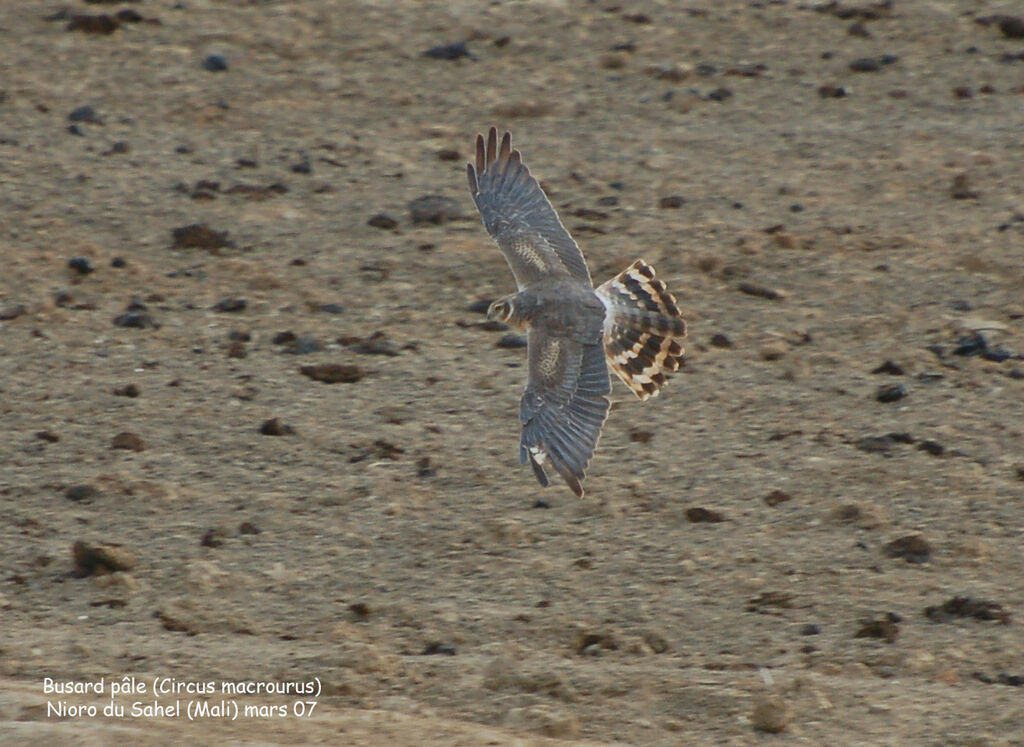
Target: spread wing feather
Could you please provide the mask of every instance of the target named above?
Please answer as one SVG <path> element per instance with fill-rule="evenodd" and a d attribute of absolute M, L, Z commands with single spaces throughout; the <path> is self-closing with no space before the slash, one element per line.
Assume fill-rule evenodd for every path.
<path fill-rule="evenodd" d="M 520 151 L 511 149 L 511 136 L 507 131 L 498 143 L 496 128 L 491 127 L 485 140 L 482 135 L 477 135 L 475 162 L 467 165 L 467 175 L 470 189 L 485 226 L 505 256 L 520 290 L 541 279 L 567 276 L 593 285 L 582 251 L 566 229 L 539 184 L 522 161 Z"/>
<path fill-rule="evenodd" d="M 585 344 L 566 338 L 555 336 L 541 329 L 533 328 L 528 332 L 528 383 L 521 401 L 520 414 L 523 427 L 520 450 L 520 463 L 529 462 L 540 484 L 545 486 L 549 483 L 542 464 L 546 462 L 561 476 L 576 495 L 582 497 L 585 471 L 596 448 L 609 408 L 610 383 L 602 344 Z"/>

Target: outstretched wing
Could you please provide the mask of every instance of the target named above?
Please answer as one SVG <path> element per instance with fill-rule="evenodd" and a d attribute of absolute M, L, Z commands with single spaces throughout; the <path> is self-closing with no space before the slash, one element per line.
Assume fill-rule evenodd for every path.
<path fill-rule="evenodd" d="M 583 497 L 582 481 L 588 464 L 596 448 L 609 407 L 610 382 L 602 344 L 584 344 L 562 337 L 555 336 L 541 329 L 531 328 L 528 333 L 528 383 L 520 404 L 522 427 L 520 461 L 524 464 L 529 461 L 540 484 L 547 487 L 548 481 L 543 465 L 547 460 L 578 497 Z"/>
<path fill-rule="evenodd" d="M 511 134 L 506 132 L 498 146 L 496 129 L 491 127 L 486 142 L 481 134 L 477 136 L 475 162 L 467 165 L 469 187 L 485 226 L 504 254 L 520 290 L 540 279 L 561 276 L 567 276 L 593 285 L 581 251 L 561 222 L 552 205 L 522 160 L 519 150 L 511 150 Z"/>

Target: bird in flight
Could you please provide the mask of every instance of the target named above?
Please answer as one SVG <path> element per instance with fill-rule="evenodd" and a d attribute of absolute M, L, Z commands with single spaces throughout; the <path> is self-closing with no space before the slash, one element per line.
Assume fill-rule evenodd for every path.
<path fill-rule="evenodd" d="M 595 288 L 583 255 L 541 188 L 511 144 L 511 135 L 507 131 L 499 141 L 493 126 L 486 137 L 477 135 L 475 161 L 467 165 L 469 187 L 484 225 L 506 258 L 516 281 L 518 292 L 496 300 L 489 307 L 488 318 L 527 330 L 528 380 L 520 405 L 521 434 L 520 464 L 529 463 L 542 487 L 550 484 L 544 465 L 548 463 L 578 497 L 582 497 L 584 473 L 595 451 L 609 408 L 610 380 L 606 363 L 641 401 L 658 394 L 668 374 L 677 370 L 684 351 L 678 341 L 686 336 L 686 326 L 675 301 L 651 265 L 639 259 L 615 277 Z"/>

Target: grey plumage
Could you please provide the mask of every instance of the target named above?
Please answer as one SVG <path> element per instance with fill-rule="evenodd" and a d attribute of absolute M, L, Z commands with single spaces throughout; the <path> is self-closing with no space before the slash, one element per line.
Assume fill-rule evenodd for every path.
<path fill-rule="evenodd" d="M 549 463 L 576 495 L 583 497 L 582 479 L 596 447 L 609 409 L 610 383 L 606 361 L 642 400 L 656 393 L 665 382 L 665 372 L 676 370 L 682 350 L 674 338 L 685 336 L 685 326 L 673 299 L 649 265 L 640 261 L 595 290 L 583 255 L 512 143 L 507 131 L 499 142 L 493 126 L 486 137 L 477 135 L 475 162 L 467 165 L 468 184 L 485 226 L 503 253 L 515 277 L 519 292 L 496 301 L 487 312 L 490 318 L 528 329 L 528 382 L 520 404 L 521 435 L 520 462 L 529 462 L 540 485 L 549 485 L 544 463 Z"/>

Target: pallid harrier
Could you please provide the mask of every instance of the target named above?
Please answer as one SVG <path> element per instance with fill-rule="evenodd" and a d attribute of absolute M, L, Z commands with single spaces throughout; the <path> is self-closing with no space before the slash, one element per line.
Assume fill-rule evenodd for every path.
<path fill-rule="evenodd" d="M 580 498 L 585 470 L 596 448 L 609 407 L 610 382 L 605 360 L 622 380 L 642 401 L 659 393 L 668 373 L 678 370 L 683 349 L 677 340 L 685 337 L 686 327 L 672 295 L 643 259 L 595 289 L 583 255 L 517 150 L 512 150 L 510 133 L 506 132 L 499 143 L 493 126 L 486 137 L 477 135 L 475 162 L 467 165 L 469 187 L 485 227 L 497 243 L 512 270 L 519 292 L 491 303 L 487 318 L 528 329 L 528 382 L 519 407 L 522 425 L 520 463 L 529 462 L 542 487 L 549 484 L 543 465 L 546 460 Z"/>

